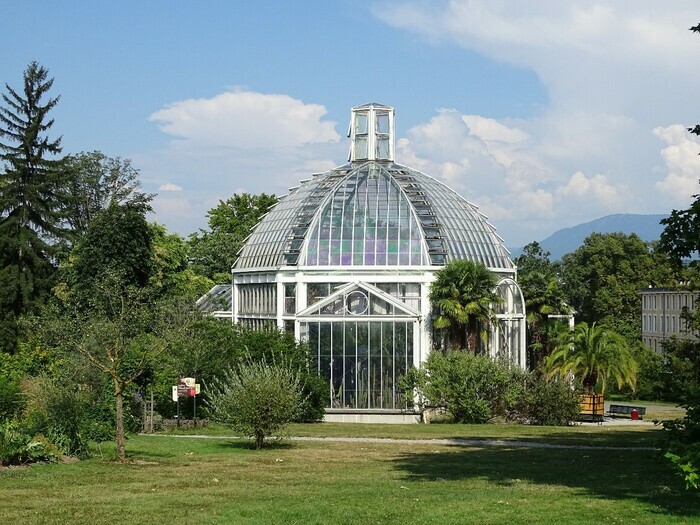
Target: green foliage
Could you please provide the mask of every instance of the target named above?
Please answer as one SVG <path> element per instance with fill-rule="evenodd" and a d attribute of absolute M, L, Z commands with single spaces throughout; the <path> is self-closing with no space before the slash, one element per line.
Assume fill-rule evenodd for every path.
<path fill-rule="evenodd" d="M 153 195 L 140 192 L 139 172 L 131 164 L 130 159 L 110 158 L 98 151 L 92 151 L 69 156 L 64 159 L 64 164 L 68 177 L 68 185 L 71 196 L 65 204 L 66 219 L 74 234 L 78 236 L 87 231 L 89 223 L 101 212 L 107 209 L 111 203 L 128 204 L 148 212 Z"/>
<path fill-rule="evenodd" d="M 0 375 L 0 423 L 13 419 L 23 408 L 23 399 L 21 395 L 21 391 L 19 381 Z"/>
<path fill-rule="evenodd" d="M 8 422 L 4 423 L 0 423 L 0 465 L 15 465 L 25 463 L 28 459 L 28 452 L 27 447 L 31 438 L 26 434 L 19 431 L 16 424 Z"/>
<path fill-rule="evenodd" d="M 254 195 L 245 193 L 237 194 L 225 201 L 220 201 L 218 205 L 207 213 L 209 230 L 200 230 L 200 234 L 193 234 L 189 240 L 191 248 L 190 255 L 194 271 L 219 283 L 229 282 L 231 268 L 244 241 L 261 218 L 277 201 L 276 196 L 264 194 Z"/>
<path fill-rule="evenodd" d="M 23 423 L 30 435 L 42 434 L 51 437 L 53 442 L 67 454 L 84 457 L 88 455 L 87 440 L 81 433 L 82 427 L 85 420 L 85 409 L 88 403 L 85 393 L 77 390 L 76 385 L 64 385 L 46 376 L 40 376 L 25 381 L 24 392 L 27 399 L 25 417 Z"/>
<path fill-rule="evenodd" d="M 49 371 L 59 366 L 59 359 L 44 345 L 36 341 L 26 341 L 19 344 L 15 353 L 11 354 L 0 352 L 0 422 L 13 419 L 21 413 L 25 405 L 25 400 L 21 390 L 21 381 L 28 376 L 37 375 L 45 370 Z"/>
<path fill-rule="evenodd" d="M 559 376 L 563 378 L 571 374 L 581 382 L 585 393 L 592 393 L 599 382 L 603 394 L 609 380 L 614 380 L 620 388 L 626 384 L 635 389 L 638 366 L 624 338 L 615 332 L 603 328 L 594 323 L 590 326 L 584 322 L 576 325 L 572 331 L 566 328 L 560 332 L 555 349 L 544 363 L 544 369 L 549 377 Z"/>
<path fill-rule="evenodd" d="M 601 234 L 595 233 L 587 237 L 581 247 L 562 258 L 560 275 L 569 304 L 576 309 L 576 319 L 590 324 L 594 322 L 626 337 L 630 342 L 638 340 L 641 335 L 641 324 L 639 320 L 641 301 L 638 291 L 649 286 L 661 286 L 674 283 L 675 272 L 666 256 L 652 250 L 652 246 L 644 242 L 635 234 L 626 235 L 621 233 Z"/>
<path fill-rule="evenodd" d="M 62 162 L 48 158 L 61 152 L 60 139 L 52 140 L 46 134 L 55 122 L 47 116 L 58 102 L 58 97 L 46 99 L 54 81 L 48 78 L 48 71 L 36 62 L 31 62 L 23 74 L 23 89 L 18 91 L 5 84 L 7 93 L 2 95 L 4 106 L 0 108 L 0 157 L 5 165 L 4 172 L 0 172 L 0 312 L 0 349 L 14 351 L 17 337 L 16 323 L 21 315 L 37 310 L 49 294 L 55 269 L 55 260 L 61 242 L 67 238 L 67 232 L 62 227 L 61 207 L 67 197 Z"/>
<path fill-rule="evenodd" d="M 0 423 L 0 465 L 18 465 L 37 462 L 57 462 L 61 455 L 61 451 L 49 440 L 44 436 L 40 434 L 33 437 L 21 430 L 17 423 L 8 422 L 4 423 Z"/>
<path fill-rule="evenodd" d="M 459 260 L 451 262 L 436 273 L 435 279 L 431 285 L 429 297 L 435 311 L 434 328 L 444 330 L 450 345 L 453 349 L 466 348 L 473 352 L 477 352 L 479 340 L 483 341 L 487 338 L 489 326 L 494 317 L 491 305 L 500 302 L 501 298 L 495 293 L 496 278 L 486 267 L 479 263 L 466 260 Z"/>
<path fill-rule="evenodd" d="M 168 352 L 163 355 L 154 374 L 157 410 L 163 414 L 172 413 L 173 403 L 170 397 L 170 387 L 181 377 L 195 377 L 202 386 L 201 400 L 206 401 L 210 386 L 231 364 L 248 361 L 286 362 L 299 371 L 303 389 L 304 399 L 302 408 L 297 415 L 298 421 L 314 421 L 322 418 L 328 394 L 328 383 L 309 370 L 309 356 L 307 347 L 297 342 L 292 334 L 275 330 L 253 330 L 218 319 L 207 317 L 199 317 L 186 324 L 186 328 L 178 333 L 178 337 L 170 342 Z M 191 405 L 181 404 L 181 412 L 186 417 L 190 417 Z M 206 403 L 202 408 L 206 411 Z"/>
<path fill-rule="evenodd" d="M 518 373 L 505 363 L 495 361 L 488 357 L 460 351 L 449 351 L 444 354 L 437 352 L 431 353 L 421 369 L 412 369 L 400 380 L 401 389 L 410 396 L 412 392 L 418 395 L 419 406 L 445 409 L 458 423 L 485 423 L 497 416 L 504 416 L 517 395 L 517 384 L 513 375 Z"/>
<path fill-rule="evenodd" d="M 659 246 L 661 250 L 668 254 L 675 263 L 680 266 L 686 260 L 690 259 L 690 265 L 695 268 L 699 266 L 697 257 L 700 253 L 700 194 L 695 194 L 693 202 L 689 208 L 684 210 L 673 210 L 668 218 L 662 220 L 660 224 L 664 225 L 664 230 L 661 235 Z M 688 130 L 696 134 L 700 134 L 700 126 L 696 126 Z"/>
<path fill-rule="evenodd" d="M 328 380 L 325 379 L 312 372 L 302 370 L 300 373 L 300 378 L 302 389 L 302 400 L 297 414 L 294 419 L 295 422 L 314 422 L 322 420 L 325 415 L 325 410 L 326 402 L 329 398 L 329 392 L 330 388 Z"/>
<path fill-rule="evenodd" d="M 678 474 L 685 478 L 687 488 L 698 488 L 698 473 L 700 466 L 700 411 L 698 407 L 700 403 L 700 387 L 696 387 L 695 398 L 686 405 L 686 416 L 682 419 L 664 421 L 663 425 L 666 432 L 666 446 L 668 451 L 666 457 L 672 461 Z"/>
<path fill-rule="evenodd" d="M 224 371 L 222 377 L 214 381 L 210 388 L 208 403 L 212 418 L 245 434 L 253 436 L 255 440 L 255 448 L 259 449 L 263 446 L 265 438 L 280 430 L 297 416 L 302 400 L 302 385 L 299 373 L 287 364 L 269 363 L 265 360 L 254 361 L 248 360 Z"/>
<path fill-rule="evenodd" d="M 102 311 L 109 306 L 99 292 L 103 282 L 107 279 L 119 290 L 132 286 L 143 288 L 147 286 L 154 272 L 153 242 L 153 231 L 145 219 L 143 210 L 133 205 L 119 205 L 114 202 L 90 222 L 87 232 L 80 239 L 71 253 L 70 262 L 64 270 L 65 279 L 71 294 L 70 299 L 81 310 L 96 308 Z"/>
<path fill-rule="evenodd" d="M 628 384 L 618 389 L 614 384 L 611 393 L 621 396 L 626 399 L 660 400 L 677 401 L 671 386 L 674 380 L 670 371 L 668 362 L 665 356 L 656 352 L 640 342 L 631 346 L 632 355 L 638 364 L 638 368 L 635 391 Z"/>
<path fill-rule="evenodd" d="M 576 420 L 580 411 L 580 396 L 566 380 L 548 380 L 539 373 L 528 373 L 524 377 L 522 394 L 518 396 L 509 418 L 534 425 L 565 426 L 570 424 Z"/>
<path fill-rule="evenodd" d="M 700 475 L 698 475 L 697 458 L 695 465 L 690 461 L 670 452 L 668 452 L 663 456 L 672 461 L 677 470 L 677 472 L 684 480 L 686 484 L 686 490 L 691 488 L 698 489 L 699 487 Z"/>
<path fill-rule="evenodd" d="M 557 319 L 551 319 L 551 315 L 568 315 L 573 311 L 566 301 L 564 291 L 556 272 L 556 266 L 549 261 L 549 252 L 544 252 L 537 242 L 533 242 L 524 247 L 523 254 L 514 260 L 518 268 L 518 282 L 524 297 L 527 315 L 527 331 L 529 355 L 528 362 L 531 369 L 536 369 L 546 355 L 551 353 L 553 342 L 550 336 L 553 327 Z"/>
<path fill-rule="evenodd" d="M 193 303 L 210 289 L 214 284 L 212 280 L 204 276 L 196 274 L 189 264 L 189 245 L 182 237 L 174 233 L 169 235 L 164 226 L 157 224 L 151 224 L 153 251 L 153 273 L 150 279 L 150 285 L 162 296 L 176 297 L 187 300 Z"/>

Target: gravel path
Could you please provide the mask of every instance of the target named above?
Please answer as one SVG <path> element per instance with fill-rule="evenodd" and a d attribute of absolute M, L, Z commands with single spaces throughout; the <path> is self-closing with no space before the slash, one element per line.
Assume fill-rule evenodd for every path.
<path fill-rule="evenodd" d="M 607 450 L 626 451 L 656 451 L 660 449 L 652 447 L 630 447 L 558 444 L 538 442 L 514 440 L 480 439 L 464 439 L 460 438 L 442 439 L 411 439 L 338 437 L 298 437 L 283 438 L 292 441 L 315 442 L 364 443 L 387 444 L 417 444 L 440 445 L 450 445 L 476 447 L 534 448 L 545 449 Z M 139 434 L 144 436 L 155 437 L 164 437 L 190 439 L 204 439 L 237 440 L 242 438 L 238 436 L 181 435 L 149 434 Z"/>

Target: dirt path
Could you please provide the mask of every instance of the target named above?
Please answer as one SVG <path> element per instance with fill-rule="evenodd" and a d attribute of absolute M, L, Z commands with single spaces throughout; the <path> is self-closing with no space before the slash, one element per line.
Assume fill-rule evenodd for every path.
<path fill-rule="evenodd" d="M 628 451 L 656 451 L 660 449 L 653 447 L 628 447 L 608 446 L 572 445 L 514 440 L 482 439 L 464 439 L 460 438 L 442 439 L 410 439 L 376 438 L 334 437 L 293 437 L 283 438 L 290 441 L 313 442 L 362 443 L 391 444 L 418 444 L 441 445 L 450 445 L 476 447 L 532 448 L 545 449 L 605 450 Z M 160 437 L 190 439 L 206 439 L 237 440 L 242 438 L 238 436 L 181 435 L 153 434 L 139 434 L 148 437 Z"/>

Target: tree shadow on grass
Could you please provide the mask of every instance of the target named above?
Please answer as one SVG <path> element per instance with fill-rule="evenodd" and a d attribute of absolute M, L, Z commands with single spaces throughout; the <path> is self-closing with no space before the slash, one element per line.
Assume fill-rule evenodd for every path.
<path fill-rule="evenodd" d="M 599 449 L 518 447 L 485 445 L 481 446 L 451 445 L 448 452 L 441 451 L 401 455 L 395 462 L 395 467 L 405 473 L 407 480 L 426 482 L 450 480 L 487 479 L 501 486 L 511 486 L 523 481 L 535 484 L 563 486 L 583 490 L 592 497 L 608 500 L 632 499 L 645 502 L 657 507 L 660 513 L 684 516 L 700 515 L 700 497 L 694 492 L 685 491 L 682 480 L 674 474 L 659 451 L 641 450 L 611 450 Z"/>
<path fill-rule="evenodd" d="M 167 459 L 176 457 L 177 453 L 164 451 L 158 452 L 154 451 L 151 449 L 129 448 L 126 452 L 127 462 L 140 461 L 145 461 L 159 459 Z M 112 455 L 116 458 L 115 454 Z"/>
<path fill-rule="evenodd" d="M 239 440 L 235 440 L 221 441 L 216 444 L 216 448 L 254 450 L 254 440 L 246 438 L 242 438 Z M 293 444 L 287 441 L 277 440 L 266 440 L 261 450 L 277 450 L 281 449 L 284 450 L 293 448 Z"/>

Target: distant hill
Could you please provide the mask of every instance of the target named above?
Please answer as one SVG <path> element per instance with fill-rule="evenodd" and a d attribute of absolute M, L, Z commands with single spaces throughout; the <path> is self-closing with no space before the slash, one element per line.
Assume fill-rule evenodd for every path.
<path fill-rule="evenodd" d="M 669 216 L 664 214 L 652 215 L 624 214 L 616 214 L 603 217 L 590 222 L 559 230 L 539 243 L 542 249 L 551 253 L 550 260 L 555 261 L 565 254 L 574 251 L 582 245 L 584 240 L 592 233 L 608 233 L 621 232 L 627 234 L 636 233 L 643 241 L 653 241 L 658 240 L 663 229 L 659 221 Z M 512 259 L 522 254 L 523 247 L 510 248 Z"/>

